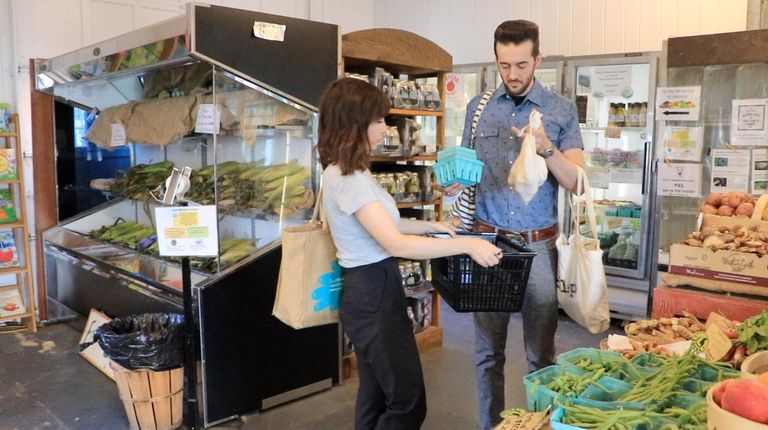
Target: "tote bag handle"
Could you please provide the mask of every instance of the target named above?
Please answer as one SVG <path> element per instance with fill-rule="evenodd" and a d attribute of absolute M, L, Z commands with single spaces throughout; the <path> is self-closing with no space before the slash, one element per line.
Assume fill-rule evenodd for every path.
<path fill-rule="evenodd" d="M 576 191 L 579 195 L 572 195 L 571 200 L 571 204 L 572 216 L 575 221 L 575 227 L 574 239 L 580 243 L 582 235 L 579 229 L 581 218 L 580 206 L 584 201 L 587 214 L 587 220 L 592 233 L 592 237 L 598 244 L 598 232 L 595 213 L 594 200 L 586 172 L 581 167 L 577 166 L 578 173 L 577 178 L 577 187 Z"/>

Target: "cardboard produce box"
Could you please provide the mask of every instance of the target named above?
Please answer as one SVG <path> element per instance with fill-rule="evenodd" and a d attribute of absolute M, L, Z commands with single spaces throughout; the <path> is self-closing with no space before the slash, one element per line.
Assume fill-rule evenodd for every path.
<path fill-rule="evenodd" d="M 686 285 L 707 289 L 768 296 L 768 256 L 762 256 L 752 253 L 724 250 L 713 251 L 708 248 L 683 244 L 673 244 L 670 249 L 669 275 L 663 277 L 666 283 L 671 286 Z M 723 226 L 730 228 L 740 226 L 760 232 L 768 232 L 768 222 L 741 217 L 724 217 L 713 215 L 704 215 L 701 230 L 708 227 L 715 228 Z"/>

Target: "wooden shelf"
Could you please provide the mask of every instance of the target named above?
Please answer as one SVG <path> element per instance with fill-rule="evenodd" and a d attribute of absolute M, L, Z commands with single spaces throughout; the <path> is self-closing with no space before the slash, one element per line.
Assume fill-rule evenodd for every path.
<path fill-rule="evenodd" d="M 20 228 L 25 227 L 25 224 L 22 222 L 16 221 L 18 222 L 6 223 L 0 223 L 0 230 L 3 229 L 7 229 Z"/>
<path fill-rule="evenodd" d="M 13 290 L 19 288 L 19 285 L 17 284 L 11 284 L 13 285 L 8 285 L 0 286 L 0 292 L 8 290 Z"/>
<path fill-rule="evenodd" d="M 4 132 L 0 132 L 0 138 L 18 138 L 18 133 L 14 132 L 12 133 Z"/>
<path fill-rule="evenodd" d="M 21 273 L 26 273 L 28 269 L 26 267 L 22 266 L 18 266 L 14 267 L 0 268 L 0 275 L 16 274 Z"/>
<path fill-rule="evenodd" d="M 444 116 L 444 112 L 442 111 L 425 110 L 413 109 L 408 109 L 392 108 L 388 111 L 390 115 L 413 116 L 431 116 L 440 117 Z"/>
<path fill-rule="evenodd" d="M 435 205 L 440 205 L 442 201 L 438 200 L 434 200 L 430 202 L 423 201 L 417 202 L 403 202 L 397 203 L 397 208 L 402 209 L 407 208 L 411 208 L 420 206 Z"/>
<path fill-rule="evenodd" d="M 414 33 L 396 29 L 386 28 L 379 28 L 356 31 L 342 35 L 342 53 L 345 63 L 345 67 L 361 67 L 382 66 L 393 72 L 405 73 L 414 76 L 433 74 L 440 72 L 449 72 L 453 70 L 452 57 L 449 53 L 433 42 Z"/>
<path fill-rule="evenodd" d="M 20 179 L 17 179 L 13 180 L 8 180 L 0 181 L 0 184 L 20 184 L 21 182 L 21 180 Z"/>
<path fill-rule="evenodd" d="M 0 321 L 15 320 L 15 319 L 28 318 L 34 318 L 34 313 L 29 311 L 27 312 L 6 316 L 4 317 L 0 317 Z"/>
<path fill-rule="evenodd" d="M 429 155 L 408 157 L 400 157 L 378 156 L 374 156 L 370 157 L 370 161 L 375 162 L 381 162 L 416 161 L 437 161 L 437 154 L 433 155 Z"/>
<path fill-rule="evenodd" d="M 431 284 L 430 282 L 425 282 L 422 286 L 410 292 L 406 291 L 406 297 L 411 297 L 425 293 L 434 291 L 434 289 Z"/>

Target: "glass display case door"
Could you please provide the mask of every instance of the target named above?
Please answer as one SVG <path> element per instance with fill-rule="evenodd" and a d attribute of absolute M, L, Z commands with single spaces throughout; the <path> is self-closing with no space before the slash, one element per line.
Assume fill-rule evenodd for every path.
<path fill-rule="evenodd" d="M 652 106 L 656 84 L 657 56 L 650 54 L 630 57 L 597 57 L 568 59 L 566 72 L 568 96 L 576 102 L 583 141 L 587 171 L 596 202 L 599 236 L 607 275 L 642 280 L 648 277 L 649 250 L 653 221 L 651 175 L 653 124 Z"/>

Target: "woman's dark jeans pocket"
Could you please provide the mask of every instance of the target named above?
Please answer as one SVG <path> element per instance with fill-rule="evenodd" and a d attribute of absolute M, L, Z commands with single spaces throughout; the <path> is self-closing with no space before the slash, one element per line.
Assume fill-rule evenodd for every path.
<path fill-rule="evenodd" d="M 341 300 L 341 308 L 342 312 L 350 312 L 375 313 L 379 311 L 386 286 L 388 275 L 386 268 L 381 266 L 370 266 L 363 270 L 354 270 L 345 271 L 343 276 L 344 284 Z"/>

